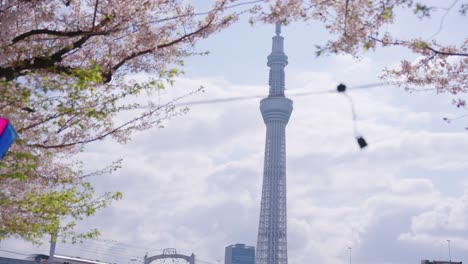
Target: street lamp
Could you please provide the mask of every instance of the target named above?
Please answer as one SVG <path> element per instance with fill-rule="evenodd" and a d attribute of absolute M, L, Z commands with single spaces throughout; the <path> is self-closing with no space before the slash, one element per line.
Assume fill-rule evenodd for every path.
<path fill-rule="evenodd" d="M 351 264 L 351 252 L 352 248 L 350 247 L 348 247 L 349 253 L 349 264 Z"/>
<path fill-rule="evenodd" d="M 50 264 L 54 264 L 55 262 L 55 254 L 57 239 L 58 233 L 58 229 L 51 234 L 50 246 L 49 255 L 48 263 Z"/>
<path fill-rule="evenodd" d="M 448 244 L 449 258 L 450 263 L 451 261 L 451 251 L 450 244 L 451 240 L 447 240 Z"/>

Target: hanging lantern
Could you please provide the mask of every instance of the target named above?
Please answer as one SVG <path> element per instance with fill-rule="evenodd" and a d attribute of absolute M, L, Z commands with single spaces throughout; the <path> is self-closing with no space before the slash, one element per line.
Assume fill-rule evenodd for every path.
<path fill-rule="evenodd" d="M 337 91 L 340 92 L 345 92 L 346 90 L 346 85 L 342 84 L 339 84 L 337 87 Z"/>
<path fill-rule="evenodd" d="M 363 137 L 358 137 L 356 138 L 359 145 L 361 149 L 365 148 L 368 144 L 367 143 Z"/>

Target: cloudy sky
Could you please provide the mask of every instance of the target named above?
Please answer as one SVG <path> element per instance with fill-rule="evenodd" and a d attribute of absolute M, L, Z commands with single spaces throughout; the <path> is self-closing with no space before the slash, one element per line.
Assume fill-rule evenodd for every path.
<path fill-rule="evenodd" d="M 451 96 L 422 92 L 410 93 L 388 86 L 352 90 L 353 86 L 378 82 L 383 67 L 396 67 L 401 59 L 417 60 L 415 56 L 401 49 L 392 48 L 366 53 L 358 60 L 348 56 L 314 57 L 314 44 L 324 44 L 329 37 L 319 25 L 295 23 L 282 28 L 289 64 L 286 69 L 288 95 L 294 102 L 294 110 L 287 128 L 288 232 L 289 263 L 314 263 L 331 264 L 348 263 L 351 246 L 353 263 L 402 264 L 420 263 L 421 259 L 448 259 L 447 239 L 451 240 L 452 260 L 468 262 L 468 148 L 467 119 L 446 123 L 444 117 L 454 118 L 465 113 L 451 104 Z M 232 102 L 191 105 L 188 114 L 170 120 L 164 129 L 154 129 L 135 134 L 127 146 L 108 140 L 90 145 L 81 157 L 89 169 L 97 168 L 120 158 L 124 158 L 123 168 L 113 175 L 106 175 L 92 180 L 99 191 L 122 191 L 125 198 L 81 223 L 79 228 L 100 228 L 102 238 L 76 245 L 58 244 L 56 253 L 118 263 L 139 262 L 147 251 L 149 255 L 161 254 L 163 248 L 177 248 L 177 252 L 189 255 L 193 252 L 201 262 L 224 263 L 224 246 L 235 243 L 256 244 L 262 177 L 265 128 L 259 109 L 259 98 Z M 174 86 L 161 94 L 166 99 L 189 92 L 203 85 L 206 92 L 193 96 L 185 101 L 195 101 L 244 96 L 268 95 L 266 57 L 270 51 L 274 27 L 270 25 L 251 26 L 243 20 L 232 27 L 200 43 L 198 50 L 210 50 L 210 56 L 192 58 L 187 61 L 186 72 Z M 417 33 L 425 39 L 437 31 L 444 12 L 434 13 L 432 20 L 418 21 L 409 12 L 403 13 L 398 24 L 387 28 L 398 36 L 407 37 Z M 350 106 L 342 94 L 329 93 L 306 96 L 293 96 L 299 92 L 332 91 L 340 81 L 347 84 L 356 107 L 358 130 L 370 144 L 366 149 L 360 150 L 354 138 Z M 437 38 L 447 42 L 458 43 L 465 38 L 461 29 L 467 18 L 459 18 L 454 10 L 446 18 Z M 48 252 L 48 243 L 38 247 L 15 239 L 0 242 L 0 255 L 23 258 L 6 250 L 24 254 Z M 145 78 L 143 73 L 134 78 Z"/>

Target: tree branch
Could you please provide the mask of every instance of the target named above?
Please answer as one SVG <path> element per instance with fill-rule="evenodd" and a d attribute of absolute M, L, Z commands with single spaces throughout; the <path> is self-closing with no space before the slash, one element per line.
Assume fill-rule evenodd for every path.
<path fill-rule="evenodd" d="M 68 147 L 80 144 L 84 144 L 104 139 L 105 138 L 110 135 L 121 131 L 130 125 L 135 123 L 140 120 L 151 115 L 160 110 L 171 106 L 173 102 L 169 102 L 169 103 L 159 106 L 156 108 L 138 117 L 128 121 L 121 125 L 109 131 L 95 137 L 76 141 L 77 142 L 71 142 L 62 144 L 54 145 L 34 144 L 29 146 L 33 147 L 37 147 L 46 149 L 50 149 Z M 179 101 L 179 98 L 175 99 Z"/>
<path fill-rule="evenodd" d="M 55 145 L 33 144 L 27 146 L 33 147 L 37 147 L 47 149 L 53 149 L 57 148 L 68 147 L 80 144 L 84 144 L 100 140 L 102 140 L 110 135 L 117 133 L 126 129 L 138 129 L 130 126 L 139 121 L 151 116 L 159 111 L 165 109 L 166 113 L 166 117 L 161 118 L 158 120 L 163 120 L 170 117 L 169 113 L 173 111 L 175 106 L 174 107 L 174 102 L 176 102 L 200 91 L 200 89 L 192 91 L 184 95 L 178 97 L 169 102 L 162 105 L 159 105 L 153 109 L 150 110 L 137 117 L 127 121 L 119 126 L 114 128 L 113 129 L 102 134 L 91 138 L 79 140 L 78 141 L 60 144 Z"/>
<path fill-rule="evenodd" d="M 107 34 L 111 31 L 104 31 L 102 32 L 89 32 L 92 34 L 85 33 L 81 33 L 83 36 L 72 44 L 61 49 L 49 56 L 43 56 L 26 59 L 16 64 L 19 66 L 0 67 L 0 78 L 5 78 L 8 82 L 20 76 L 24 75 L 21 71 L 40 69 L 46 70 L 57 73 L 71 73 L 72 67 L 56 65 L 62 61 L 62 56 L 71 51 L 82 46 L 85 43 L 93 36 Z M 24 35 L 23 39 L 29 36 L 40 34 L 49 34 L 51 32 L 58 35 L 67 33 L 44 29 L 39 30 L 33 30 L 16 37 L 15 39 L 23 35 Z M 102 21 L 99 24 L 97 28 L 99 30 L 107 24 L 111 19 L 107 17 Z M 67 32 L 73 34 L 75 32 Z M 43 33 L 48 31 L 49 33 Z"/>
<path fill-rule="evenodd" d="M 463 53 L 449 52 L 445 52 L 434 49 L 429 46 L 425 46 L 424 48 L 428 49 L 435 53 L 440 55 L 451 56 L 459 56 L 468 57 L 468 53 Z"/>
<path fill-rule="evenodd" d="M 120 61 L 111 68 L 109 72 L 105 73 L 103 76 L 104 83 L 106 83 L 110 82 L 112 78 L 112 74 L 122 66 L 128 61 L 135 58 L 152 52 L 156 50 L 164 48 L 175 45 L 181 42 L 190 37 L 198 34 L 205 30 L 211 26 L 214 19 L 211 19 L 205 26 L 201 27 L 197 30 L 188 34 L 186 34 L 179 38 L 167 43 L 156 46 L 157 47 L 147 49 L 142 51 L 134 52 Z"/>
<path fill-rule="evenodd" d="M 96 0 L 95 4 L 93 18 L 92 23 L 92 27 L 94 30 L 96 17 L 97 13 L 97 10 L 99 2 L 99 0 Z"/>
<path fill-rule="evenodd" d="M 346 0 L 345 5 L 345 10 L 344 25 L 344 35 L 347 36 L 347 26 L 348 10 L 349 0 Z"/>
<path fill-rule="evenodd" d="M 91 31 L 82 31 L 82 30 L 67 32 L 69 31 L 61 31 L 45 29 L 35 29 L 37 30 L 32 30 L 19 35 L 12 40 L 12 44 L 14 44 L 27 38 L 36 35 L 41 35 L 43 34 L 55 36 L 66 37 L 89 36 L 106 35 L 112 32 L 113 31 L 103 31 L 99 32 Z"/>
<path fill-rule="evenodd" d="M 426 49 L 427 49 L 433 52 L 438 55 L 451 56 L 457 56 L 468 57 L 468 53 L 452 52 L 446 52 L 434 49 L 428 45 L 424 45 L 420 47 Z M 404 46 L 404 45 L 410 43 L 408 42 L 398 41 L 390 42 L 382 41 L 384 40 L 380 39 L 370 36 L 369 38 L 380 43 L 385 45 Z"/>

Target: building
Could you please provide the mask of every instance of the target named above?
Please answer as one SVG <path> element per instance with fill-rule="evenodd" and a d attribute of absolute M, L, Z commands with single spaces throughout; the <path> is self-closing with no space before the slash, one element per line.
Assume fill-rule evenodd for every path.
<path fill-rule="evenodd" d="M 247 246 L 244 244 L 234 244 L 236 245 L 231 245 L 226 247 L 225 250 L 225 264 L 255 264 L 255 248 L 251 246 Z"/>
<path fill-rule="evenodd" d="M 462 264 L 462 262 L 458 262 L 446 261 L 435 261 L 423 260 L 422 259 L 421 264 Z"/>
<path fill-rule="evenodd" d="M 281 35 L 281 23 L 276 23 L 276 34 L 273 38 L 272 51 L 268 58 L 267 64 L 269 68 L 269 92 L 268 97 L 260 101 L 260 110 L 266 126 L 266 137 L 264 167 L 262 192 L 259 225 L 256 256 L 256 264 L 288 264 L 287 247 L 286 173 L 285 129 L 293 109 L 293 101 L 285 97 L 285 74 L 284 69 L 288 62 L 288 58 L 285 54 L 283 45 L 284 39 Z"/>

